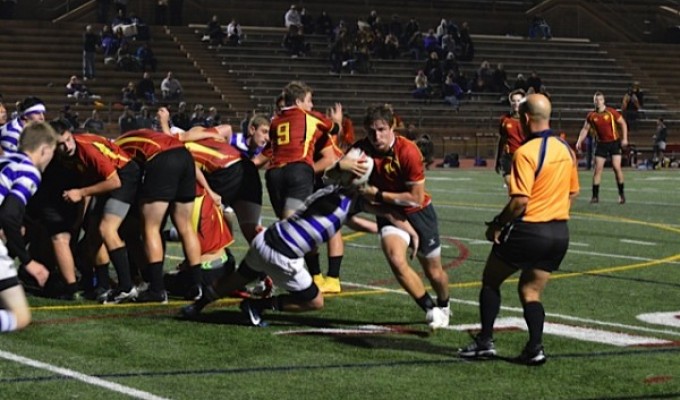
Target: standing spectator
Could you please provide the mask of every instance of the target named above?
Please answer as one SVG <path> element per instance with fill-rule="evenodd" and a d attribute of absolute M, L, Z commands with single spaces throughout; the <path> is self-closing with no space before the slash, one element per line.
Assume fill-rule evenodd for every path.
<path fill-rule="evenodd" d="M 185 101 L 181 101 L 178 106 L 178 112 L 174 113 L 171 119 L 173 125 L 185 131 L 191 130 L 191 119 L 187 109 L 187 105 Z"/>
<path fill-rule="evenodd" d="M 654 159 L 658 161 L 660 166 L 664 166 L 664 152 L 666 148 L 667 132 L 667 128 L 662 117 L 659 117 L 657 121 L 656 132 L 653 137 L 654 143 Z"/>
<path fill-rule="evenodd" d="M 94 33 L 91 25 L 87 25 L 83 37 L 83 78 L 86 80 L 95 78 L 95 58 L 97 47 L 99 46 L 100 40 L 98 35 Z"/>
<path fill-rule="evenodd" d="M 498 93 L 502 96 L 504 101 L 506 95 L 510 89 L 507 80 L 507 74 L 504 68 L 503 63 L 498 63 L 496 69 L 492 73 L 491 83 L 491 87 L 493 91 Z"/>
<path fill-rule="evenodd" d="M 368 136 L 354 144 L 374 160 L 375 167 L 366 186 L 359 189 L 364 199 L 369 202 L 377 203 L 379 207 L 398 207 L 417 233 L 418 240 L 417 257 L 437 296 L 436 304 L 426 289 L 421 278 L 410 266 L 407 257 L 407 250 L 412 242 L 409 234 L 391 222 L 381 217 L 377 218 L 380 239 L 383 252 L 398 282 L 426 313 L 426 320 L 431 330 L 448 327 L 450 317 L 448 276 L 441 264 L 441 245 L 436 214 L 431 197 L 425 190 L 425 176 L 422 156 L 416 144 L 394 132 L 394 114 L 389 104 L 368 107 L 364 121 Z"/>
<path fill-rule="evenodd" d="M 333 29 L 333 25 L 332 20 L 325 10 L 322 10 L 316 22 L 316 33 L 328 36 L 330 37 L 332 33 Z"/>
<path fill-rule="evenodd" d="M 156 4 L 155 15 L 155 25 L 168 25 L 168 0 L 158 0 Z"/>
<path fill-rule="evenodd" d="M 460 357 L 473 358 L 494 357 L 496 353 L 493 337 L 493 327 L 501 305 L 500 285 L 515 272 L 521 269 L 518 287 L 519 295 L 529 333 L 529 339 L 522 352 L 514 361 L 528 365 L 541 365 L 547 361 L 542 340 L 545 316 L 541 297 L 552 273 L 558 270 L 569 246 L 569 234 L 567 223 L 570 217 L 570 207 L 579 190 L 577 159 L 567 144 L 560 139 L 550 128 L 550 101 L 540 94 L 527 95 L 527 101 L 522 104 L 519 111 L 525 131 L 529 133 L 529 141 L 519 148 L 513 162 L 509 190 L 510 200 L 502 211 L 487 225 L 486 239 L 493 243 L 482 274 L 482 286 L 479 296 L 479 305 L 481 329 L 471 344 L 458 350 Z"/>
<path fill-rule="evenodd" d="M 183 89 L 181 83 L 176 79 L 171 71 L 169 71 L 164 79 L 161 84 L 161 90 L 162 96 L 164 100 L 177 100 L 182 98 L 183 94 Z"/>
<path fill-rule="evenodd" d="M 153 80 L 149 72 L 144 72 L 141 80 L 137 83 L 136 88 L 136 93 L 137 99 L 142 100 L 147 104 L 154 105 L 156 102 L 155 89 L 155 85 Z"/>
<path fill-rule="evenodd" d="M 134 111 L 129 106 L 125 106 L 123 114 L 119 117 L 118 122 L 119 127 L 121 135 L 127 132 L 132 131 L 137 129 L 137 122 L 136 117 Z"/>
<path fill-rule="evenodd" d="M 529 31 L 529 39 L 535 39 L 540 33 L 543 39 L 551 39 L 552 37 L 551 29 L 549 25 L 545 19 L 540 15 L 535 15 L 532 19 Z"/>
<path fill-rule="evenodd" d="M 575 148 L 580 152 L 583 141 L 591 129 L 595 132 L 597 141 L 595 153 L 595 166 L 593 179 L 591 203 L 599 203 L 599 191 L 603 169 L 607 158 L 611 155 L 611 164 L 614 171 L 619 193 L 619 204 L 625 204 L 624 185 L 624 177 L 621 167 L 622 147 L 626 147 L 628 143 L 628 132 L 627 125 L 623 117 L 619 112 L 605 104 L 605 98 L 603 93 L 598 91 L 594 93 L 593 100 L 596 109 L 588 114 L 579 135 Z"/>
<path fill-rule="evenodd" d="M 217 15 L 213 15 L 210 21 L 208 22 L 205 34 L 202 41 L 206 41 L 213 45 L 219 45 L 223 44 L 225 34 L 222 28 L 221 24 Z"/>
<path fill-rule="evenodd" d="M 644 102 L 644 95 L 639 86 L 639 82 L 634 82 L 632 85 L 624 95 L 622 99 L 621 111 L 630 131 L 633 131 L 637 126 L 637 121 Z"/>
<path fill-rule="evenodd" d="M 56 134 L 46 123 L 35 123 L 27 126 L 18 145 L 19 153 L 2 156 L 0 175 L 0 227 L 3 231 L 3 240 L 0 240 L 0 288 L 0 332 L 10 332 L 25 328 L 31 322 L 31 312 L 23 289 L 17 277 L 14 258 L 18 258 L 25 271 L 36 280 L 39 286 L 44 286 L 49 276 L 49 272 L 45 266 L 32 259 L 26 248 L 22 231 L 22 223 L 28 201 L 35 193 L 41 182 L 41 175 L 53 157 L 56 146 Z"/>
<path fill-rule="evenodd" d="M 315 32 L 314 21 L 312 16 L 307 12 L 306 8 L 303 7 L 300 11 L 300 14 L 301 24 L 303 28 L 303 32 L 306 34 L 312 34 Z"/>
<path fill-rule="evenodd" d="M 83 125 L 83 129 L 88 132 L 98 134 L 104 134 L 106 130 L 104 122 L 101 118 L 98 109 L 93 109 L 90 117 L 86 119 Z"/>
<path fill-rule="evenodd" d="M 471 61 L 474 57 L 475 50 L 474 49 L 474 45 L 471 38 L 469 30 L 469 25 L 467 21 L 466 21 L 461 24 L 461 26 L 459 34 L 460 54 L 457 55 L 461 61 Z"/>
<path fill-rule="evenodd" d="M 237 46 L 241 45 L 242 41 L 243 35 L 240 24 L 238 23 L 236 19 L 232 19 L 228 25 L 226 29 L 227 35 L 227 40 L 229 44 Z"/>
<path fill-rule="evenodd" d="M 291 5 L 289 10 L 285 13 L 284 18 L 284 27 L 289 28 L 292 26 L 298 27 L 302 27 L 301 17 L 297 9 L 297 5 Z"/>
<path fill-rule="evenodd" d="M 400 18 L 398 14 L 393 14 L 390 21 L 388 25 L 388 32 L 393 35 L 396 36 L 400 43 L 404 43 L 409 38 L 404 38 L 404 29 Z"/>
<path fill-rule="evenodd" d="M 514 152 L 525 142 L 525 136 L 520 118 L 519 110 L 521 102 L 525 97 L 525 91 L 518 89 L 511 92 L 508 96 L 511 111 L 501 117 L 499 128 L 499 138 L 497 147 L 495 167 L 496 173 L 501 174 L 506 185 L 510 184 L 511 165 Z"/>
<path fill-rule="evenodd" d="M 397 59 L 400 55 L 400 43 L 398 37 L 392 33 L 388 33 L 384 38 L 383 57 L 385 59 L 389 59 L 393 60 Z"/>

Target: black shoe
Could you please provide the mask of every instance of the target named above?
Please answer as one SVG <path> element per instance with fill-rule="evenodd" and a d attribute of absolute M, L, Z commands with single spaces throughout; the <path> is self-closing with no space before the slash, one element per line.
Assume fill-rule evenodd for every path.
<path fill-rule="evenodd" d="M 249 323 L 253 326 L 257 326 L 262 327 L 267 326 L 267 323 L 262 320 L 262 309 L 249 299 L 245 299 L 240 303 L 239 307 Z"/>
<path fill-rule="evenodd" d="M 531 348 L 527 345 L 519 356 L 514 360 L 517 362 L 529 366 L 538 366 L 544 364 L 547 360 L 544 350 L 543 346 L 541 345 Z"/>
<path fill-rule="evenodd" d="M 135 299 L 135 302 L 140 303 L 154 303 L 167 304 L 168 302 L 167 293 L 164 291 L 160 292 L 156 292 L 149 289 L 139 293 Z"/>
<path fill-rule="evenodd" d="M 599 198 L 597 197 L 592 197 L 590 201 L 591 204 L 595 204 L 599 203 Z"/>
<path fill-rule="evenodd" d="M 194 303 L 187 305 L 183 306 L 180 310 L 180 317 L 184 318 L 185 319 L 195 319 L 201 312 L 203 308 L 199 305 L 195 303 Z"/>
<path fill-rule="evenodd" d="M 473 342 L 468 345 L 468 346 L 458 349 L 458 354 L 460 357 L 473 359 L 490 358 L 495 356 L 496 352 L 494 343 L 492 339 L 482 339 L 478 336 L 476 336 Z"/>
<path fill-rule="evenodd" d="M 620 195 L 619 198 L 619 204 L 624 204 L 626 203 L 626 199 L 624 195 Z"/>

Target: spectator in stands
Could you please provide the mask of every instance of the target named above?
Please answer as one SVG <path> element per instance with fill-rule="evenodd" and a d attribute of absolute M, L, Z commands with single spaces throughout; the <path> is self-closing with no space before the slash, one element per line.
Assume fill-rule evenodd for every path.
<path fill-rule="evenodd" d="M 161 84 L 161 90 L 162 96 L 164 100 L 177 100 L 183 98 L 183 88 L 180 82 L 176 79 L 171 71 L 169 71 L 164 79 Z"/>
<path fill-rule="evenodd" d="M 624 95 L 622 100 L 621 110 L 630 132 L 637 128 L 637 121 L 639 117 L 639 113 L 643 106 L 644 96 L 643 92 L 640 90 L 638 82 L 634 82 Z"/>
<path fill-rule="evenodd" d="M 428 79 L 423 70 L 419 70 L 414 80 L 415 88 L 412 94 L 414 98 L 421 99 L 430 99 L 430 87 L 428 83 Z"/>
<path fill-rule="evenodd" d="M 238 23 L 236 19 L 232 19 L 228 25 L 226 29 L 227 35 L 227 42 L 232 45 L 236 46 L 241 45 L 242 41 L 243 35 L 240 24 Z"/>
<path fill-rule="evenodd" d="M 433 29 L 429 29 L 427 35 L 423 39 L 423 46 L 425 51 L 429 54 L 433 52 L 438 54 L 442 51 L 437 38 Z"/>
<path fill-rule="evenodd" d="M 306 8 L 303 7 L 300 11 L 300 15 L 301 25 L 302 25 L 304 34 L 308 35 L 309 34 L 313 34 L 315 31 L 314 21 L 312 16 L 307 12 Z"/>
<path fill-rule="evenodd" d="M 204 126 L 206 118 L 204 108 L 202 104 L 196 104 L 194 108 L 194 112 L 191 116 L 190 123 L 191 127 L 202 126 Z"/>
<path fill-rule="evenodd" d="M 419 149 L 423 157 L 423 164 L 428 171 L 431 165 L 434 161 L 434 144 L 429 135 L 427 134 L 422 134 L 415 142 Z"/>
<path fill-rule="evenodd" d="M 411 40 L 416 33 L 420 32 L 420 28 L 419 24 L 415 18 L 411 17 L 407 23 L 404 28 L 402 42 L 407 43 Z M 421 40 L 422 38 L 422 32 L 421 34 Z"/>
<path fill-rule="evenodd" d="M 119 42 L 116 36 L 112 31 L 109 25 L 104 25 L 100 33 L 100 44 L 103 50 L 104 60 L 104 64 L 110 64 L 115 63 L 115 59 L 117 51 L 119 46 Z"/>
<path fill-rule="evenodd" d="M 657 121 L 656 132 L 654 136 L 653 135 L 654 145 L 653 149 L 654 155 L 654 160 L 660 161 L 659 165 L 664 166 L 663 162 L 665 157 L 664 152 L 666 148 L 667 134 L 667 128 L 662 117 L 659 117 Z"/>
<path fill-rule="evenodd" d="M 399 15 L 397 14 L 393 14 L 390 21 L 388 25 L 388 33 L 396 36 L 400 43 L 404 43 L 404 28 Z"/>
<path fill-rule="evenodd" d="M 131 48 L 129 42 L 123 41 L 117 51 L 116 68 L 123 71 L 134 72 L 139 70 L 139 64 L 137 58 L 134 56 Z"/>
<path fill-rule="evenodd" d="M 134 32 L 137 32 L 133 36 L 133 40 L 148 41 L 151 37 L 150 30 L 148 24 L 140 17 L 133 13 L 130 13 L 129 18 L 131 23 L 134 27 Z"/>
<path fill-rule="evenodd" d="M 153 105 L 156 103 L 155 90 L 155 85 L 153 80 L 149 72 L 144 72 L 141 80 L 137 83 L 136 88 L 136 95 L 138 99 L 143 100 L 147 104 Z"/>
<path fill-rule="evenodd" d="M 77 112 L 74 112 L 69 104 L 66 104 L 59 112 L 61 118 L 69 122 L 74 130 L 80 128 L 79 115 Z"/>
<path fill-rule="evenodd" d="M 441 39 L 441 44 L 442 52 L 455 54 L 457 45 L 456 36 L 450 33 L 445 33 L 443 37 Z"/>
<path fill-rule="evenodd" d="M 302 26 L 301 16 L 297 9 L 297 6 L 293 4 L 285 14 L 284 17 L 284 26 L 289 29 L 291 26 L 300 27 Z"/>
<path fill-rule="evenodd" d="M 408 50 L 413 60 L 420 60 L 425 51 L 424 46 L 422 33 L 420 31 L 416 31 L 408 40 L 407 44 Z"/>
<path fill-rule="evenodd" d="M 440 87 L 443 83 L 443 75 L 441 63 L 437 52 L 433 50 L 430 54 L 428 59 L 425 64 L 424 69 L 426 75 L 431 86 L 436 87 Z"/>
<path fill-rule="evenodd" d="M 529 31 L 529 38 L 534 39 L 540 34 L 543 39 L 551 39 L 552 37 L 551 28 L 547 22 L 542 16 L 537 14 L 532 19 Z"/>
<path fill-rule="evenodd" d="M 375 37 L 369 26 L 365 26 L 360 28 L 358 33 L 357 33 L 355 45 L 355 50 L 356 68 L 361 72 L 368 72 L 371 67 L 371 51 Z"/>
<path fill-rule="evenodd" d="M 218 17 L 217 15 L 213 15 L 211 19 L 207 24 L 207 27 L 204 35 L 202 39 L 203 42 L 208 42 L 212 45 L 222 45 L 224 41 L 224 37 L 225 35 Z"/>
<path fill-rule="evenodd" d="M 125 106 L 136 112 L 140 110 L 142 102 L 138 96 L 137 98 L 137 91 L 134 83 L 131 80 L 126 86 L 121 89 L 121 103 Z"/>
<path fill-rule="evenodd" d="M 205 119 L 203 126 L 208 127 L 214 127 L 222 124 L 221 119 L 221 117 L 218 112 L 215 106 L 209 108 L 208 114 Z"/>
<path fill-rule="evenodd" d="M 99 36 L 93 32 L 93 29 L 91 25 L 87 25 L 83 37 L 83 78 L 86 80 L 95 78 L 95 58 L 97 47 L 99 46 L 100 40 Z"/>
<path fill-rule="evenodd" d="M 478 85 L 479 89 L 478 92 L 483 92 L 491 90 L 493 78 L 493 72 L 490 67 L 490 63 L 484 59 L 480 65 L 480 66 L 477 70 L 475 79 L 480 81 Z"/>
<path fill-rule="evenodd" d="M 191 119 L 189 114 L 187 110 L 187 105 L 185 101 L 181 101 L 178 106 L 178 111 L 172 115 L 171 121 L 174 126 L 186 131 L 188 131 L 191 127 Z"/>
<path fill-rule="evenodd" d="M 459 60 L 464 61 L 471 61 L 474 57 L 474 45 L 471 38 L 469 31 L 469 26 L 467 20 L 461 24 L 461 27 L 459 33 L 460 54 L 457 54 Z"/>
<path fill-rule="evenodd" d="M 149 108 L 146 106 L 142 106 L 139 113 L 136 118 L 137 129 L 153 129 L 153 123 L 154 121 L 152 116 L 151 116 Z"/>
<path fill-rule="evenodd" d="M 543 94 L 549 101 L 551 98 L 551 96 L 547 89 L 546 85 L 542 84 L 540 87 L 538 92 L 539 94 Z"/>
<path fill-rule="evenodd" d="M 440 44 L 441 43 L 443 38 L 448 32 L 448 21 L 444 18 L 442 18 L 439 25 L 437 27 L 435 31 L 435 35 Z"/>
<path fill-rule="evenodd" d="M 104 134 L 106 130 L 104 122 L 101 118 L 98 109 L 93 109 L 90 117 L 86 119 L 83 125 L 83 128 L 86 132 L 98 134 Z"/>
<path fill-rule="evenodd" d="M 154 55 L 152 50 L 147 42 L 146 42 L 137 48 L 135 55 L 138 64 L 142 71 L 147 71 L 147 67 L 152 72 L 156 72 L 157 61 Z"/>
<path fill-rule="evenodd" d="M 159 0 L 156 2 L 155 17 L 155 25 L 168 25 L 168 0 Z"/>
<path fill-rule="evenodd" d="M 464 97 L 464 92 L 458 83 L 455 82 L 455 72 L 449 72 L 443 85 L 442 89 L 442 93 L 444 101 L 454 107 L 458 110 L 460 106 L 460 100 Z"/>
<path fill-rule="evenodd" d="M 92 93 L 82 81 L 75 75 L 72 75 L 66 85 L 66 92 L 67 98 L 76 100 L 76 102 L 81 101 L 92 101 L 101 99 L 101 97 Z"/>
<path fill-rule="evenodd" d="M 513 90 L 523 89 L 522 90 L 526 93 L 528 91 L 529 87 L 528 83 L 524 75 L 520 73 L 521 74 L 518 74 L 515 81 L 513 85 Z"/>
<path fill-rule="evenodd" d="M 288 31 L 283 39 L 282 46 L 287 49 L 289 53 L 292 58 L 302 57 L 306 55 L 307 49 L 307 44 L 305 43 L 305 39 L 302 27 L 296 26 L 291 25 Z"/>
<path fill-rule="evenodd" d="M 130 131 L 138 129 L 137 126 L 137 122 L 134 110 L 127 106 L 125 106 L 123 114 L 119 118 L 118 122 L 120 130 L 120 135 Z"/>
<path fill-rule="evenodd" d="M 400 55 L 400 43 L 398 37 L 392 33 L 388 33 L 384 38 L 383 54 L 382 58 L 387 59 L 393 59 L 391 60 L 397 59 Z"/>
<path fill-rule="evenodd" d="M 333 26 L 332 19 L 325 10 L 322 10 L 318 18 L 317 18 L 315 27 L 316 29 L 316 33 L 324 35 L 331 36 L 333 31 Z"/>
<path fill-rule="evenodd" d="M 528 87 L 526 91 L 527 94 L 535 93 L 539 93 L 540 92 L 540 88 L 543 83 L 541 78 L 538 75 L 536 71 L 532 71 L 530 76 L 527 80 L 527 85 Z"/>
<path fill-rule="evenodd" d="M 119 29 L 123 30 L 127 29 L 127 33 L 123 32 L 125 36 L 133 36 L 131 33 L 130 28 L 125 28 L 133 24 L 132 23 L 131 20 L 127 17 L 124 10 L 118 9 L 115 15 L 110 24 L 113 31 L 115 32 Z"/>
<path fill-rule="evenodd" d="M 498 63 L 496 68 L 493 72 L 491 82 L 492 91 L 499 93 L 504 100 L 507 99 L 507 95 L 510 90 L 509 84 L 507 82 L 507 74 L 504 68 L 503 63 Z"/>

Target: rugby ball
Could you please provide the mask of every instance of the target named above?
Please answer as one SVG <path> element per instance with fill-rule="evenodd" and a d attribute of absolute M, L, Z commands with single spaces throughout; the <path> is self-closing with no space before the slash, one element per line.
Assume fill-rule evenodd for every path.
<path fill-rule="evenodd" d="M 363 160 L 367 168 L 366 173 L 361 176 L 357 176 L 349 171 L 344 171 L 345 177 L 341 183 L 345 186 L 351 185 L 357 187 L 361 186 L 367 183 L 373 169 L 374 163 L 373 158 L 366 155 L 362 149 L 356 148 L 352 148 L 343 156 L 352 159 Z"/>

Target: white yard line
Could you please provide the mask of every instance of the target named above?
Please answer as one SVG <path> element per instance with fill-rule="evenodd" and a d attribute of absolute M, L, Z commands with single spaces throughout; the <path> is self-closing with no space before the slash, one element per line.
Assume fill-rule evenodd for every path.
<path fill-rule="evenodd" d="M 136 389 L 105 380 L 92 376 L 84 374 L 68 369 L 59 367 L 21 356 L 8 352 L 0 350 L 0 357 L 10 361 L 36 368 L 46 370 L 53 373 L 78 380 L 93 386 L 98 386 L 109 390 L 115 392 L 139 399 L 148 400 L 169 400 L 169 399 Z"/>
<path fill-rule="evenodd" d="M 636 240 L 628 239 L 620 239 L 621 242 L 624 243 L 641 245 L 646 246 L 656 246 L 657 244 L 656 242 L 652 242 Z"/>

